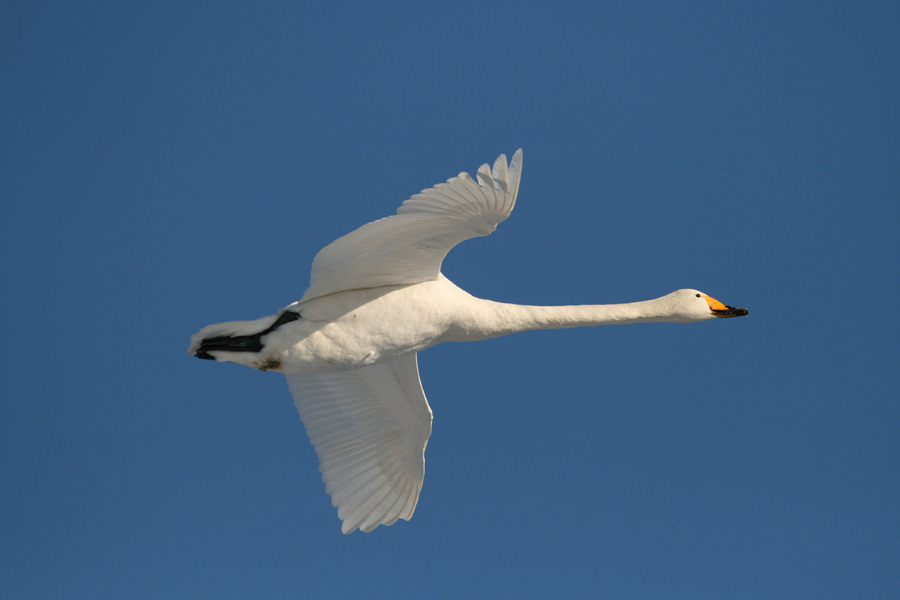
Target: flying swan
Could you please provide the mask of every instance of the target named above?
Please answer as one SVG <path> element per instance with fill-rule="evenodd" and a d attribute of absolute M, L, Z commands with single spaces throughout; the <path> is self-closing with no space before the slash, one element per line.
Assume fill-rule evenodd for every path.
<path fill-rule="evenodd" d="M 748 315 L 747 309 L 730 307 L 695 289 L 682 289 L 652 300 L 622 304 L 547 307 L 507 304 L 476 298 L 454 285 L 440 272 L 442 261 L 452 248 L 466 239 L 490 234 L 514 209 L 521 175 L 522 149 L 514 153 L 510 164 L 502 154 L 491 167 L 482 164 L 474 179 L 465 172 L 403 201 L 396 214 L 367 224 L 323 247 L 312 263 L 310 286 L 299 300 L 273 315 L 250 321 L 234 321 L 207 326 L 192 336 L 188 353 L 197 357 L 284 373 L 303 423 L 319 458 L 321 474 L 346 534 L 358 529 L 365 532 L 412 517 L 424 478 L 424 451 L 431 432 L 432 414 L 418 376 L 417 353 L 442 342 L 480 340 L 527 330 L 648 322 L 690 322 Z"/>

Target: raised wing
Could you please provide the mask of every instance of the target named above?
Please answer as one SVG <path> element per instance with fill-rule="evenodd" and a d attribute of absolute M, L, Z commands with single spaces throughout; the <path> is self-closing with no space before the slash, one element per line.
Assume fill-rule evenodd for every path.
<path fill-rule="evenodd" d="M 319 458 L 322 476 L 342 524 L 342 533 L 349 533 L 358 528 L 367 533 L 380 525 L 392 525 L 398 518 L 411 519 L 424 478 L 424 451 L 431 432 L 432 414 L 419 381 L 416 354 L 409 354 L 389 363 L 381 363 L 349 371 L 287 375 L 288 384 L 301 418 Z"/>
<path fill-rule="evenodd" d="M 485 163 L 478 170 L 474 181 L 466 172 L 412 196 L 399 207 L 397 214 L 367 224 L 329 244 L 318 253 L 312 265 L 310 285 L 300 301 L 348 290 L 421 282 L 437 278 L 444 257 L 457 244 L 469 238 L 488 235 L 511 214 L 515 204 L 521 174 L 522 152 L 519 148 L 508 165 L 505 154 L 497 158 L 492 169 Z"/>

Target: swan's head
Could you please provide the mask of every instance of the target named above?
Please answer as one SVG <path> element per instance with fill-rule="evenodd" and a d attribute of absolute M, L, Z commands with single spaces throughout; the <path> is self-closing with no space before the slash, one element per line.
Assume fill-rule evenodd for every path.
<path fill-rule="evenodd" d="M 685 322 L 700 321 L 715 318 L 721 318 L 745 316 L 750 312 L 745 308 L 737 308 L 726 305 L 712 297 L 697 290 L 691 289 L 682 289 L 671 293 L 663 298 L 678 321 Z"/>

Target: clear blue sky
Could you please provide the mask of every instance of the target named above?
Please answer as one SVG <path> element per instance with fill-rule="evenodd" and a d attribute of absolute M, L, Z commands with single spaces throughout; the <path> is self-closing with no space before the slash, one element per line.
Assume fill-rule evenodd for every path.
<path fill-rule="evenodd" d="M 437 598 L 824 599 L 900 597 L 900 372 L 898 259 L 900 255 L 900 10 L 896 2 L 622 3 L 125 3 L 20 2 L 0 8 L 0 159 L 3 343 L 0 388 L 0 597 L 23 599 Z M 648 325 L 528 333 L 481 343 L 439 346 L 419 356 L 423 382 L 435 414 L 423 492 L 413 521 L 344 537 L 282 376 L 191 359 L 185 352 L 190 334 L 207 323 L 264 316 L 301 296 L 315 251 L 341 234 L 393 211 L 408 195 L 520 147 L 526 152 L 518 207 L 494 235 L 458 247 L 443 265 L 448 278 L 477 296 L 530 304 L 607 303 L 651 298 L 689 286 L 751 311 L 748 318 L 691 325 Z"/>

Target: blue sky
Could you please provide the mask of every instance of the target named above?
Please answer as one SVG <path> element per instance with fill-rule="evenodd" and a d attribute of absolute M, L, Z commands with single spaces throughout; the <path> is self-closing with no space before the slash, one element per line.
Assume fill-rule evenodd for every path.
<path fill-rule="evenodd" d="M 900 10 L 895 3 L 321 3 L 29 3 L 8 3 L 0 10 L 2 166 L 3 377 L 0 381 L 0 596 L 12 598 L 494 598 L 498 597 L 685 598 L 883 598 L 900 596 L 900 390 L 897 299 L 900 216 Z M 517 209 L 494 235 L 458 246 L 443 265 L 447 277 L 476 296 L 535 305 L 637 301 L 691 286 L 752 312 L 748 318 L 689 325 L 662 324 L 527 333 L 480 343 L 438 346 L 419 356 L 423 384 L 435 414 L 424 488 L 413 520 L 365 534 L 342 535 L 282 376 L 191 359 L 185 352 L 190 334 L 208 323 L 265 316 L 301 296 L 315 251 L 358 225 L 389 214 L 411 193 L 524 147 L 524 171 Z"/>

